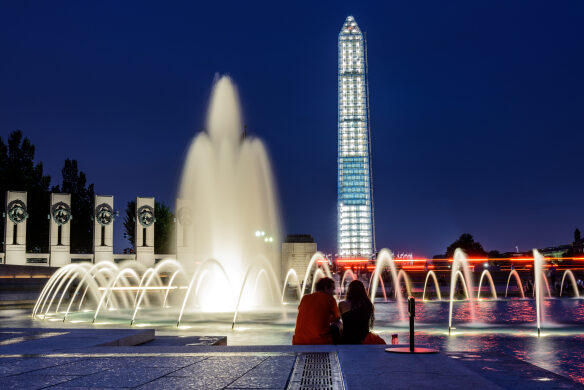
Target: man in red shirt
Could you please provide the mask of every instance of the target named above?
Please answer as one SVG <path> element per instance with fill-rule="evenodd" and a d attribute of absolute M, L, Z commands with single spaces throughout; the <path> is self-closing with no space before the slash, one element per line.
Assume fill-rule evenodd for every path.
<path fill-rule="evenodd" d="M 295 333 L 292 340 L 292 345 L 310 345 L 333 344 L 333 337 L 331 333 L 331 324 L 340 325 L 340 315 L 337 303 L 334 297 L 335 283 L 331 278 L 322 278 L 316 284 L 315 288 L 316 292 L 303 297 L 298 308 L 298 314 L 296 324 Z"/>

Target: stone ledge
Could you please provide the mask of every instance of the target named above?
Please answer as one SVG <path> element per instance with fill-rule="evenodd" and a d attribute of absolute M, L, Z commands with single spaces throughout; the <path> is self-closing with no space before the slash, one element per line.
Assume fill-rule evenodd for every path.
<path fill-rule="evenodd" d="M 103 343 L 96 345 L 97 346 L 134 346 L 146 343 L 155 340 L 155 329 L 144 329 L 134 333 Z"/>

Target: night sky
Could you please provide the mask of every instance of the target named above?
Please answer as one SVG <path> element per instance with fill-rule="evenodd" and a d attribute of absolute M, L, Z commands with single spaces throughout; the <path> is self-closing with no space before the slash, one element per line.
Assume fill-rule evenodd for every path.
<path fill-rule="evenodd" d="M 367 36 L 368 45 L 374 192 L 377 246 L 428 257 L 441 252 L 462 233 L 469 232 L 488 250 L 526 250 L 571 242 L 574 228 L 584 229 L 584 158 L 584 3 L 575 1 L 461 1 L 315 2 L 183 2 L 110 1 L 88 2 L 0 1 L 0 136 L 4 139 L 17 127 L 37 146 L 37 156 L 56 185 L 61 181 L 60 171 L 65 157 L 76 158 L 99 194 L 115 195 L 115 207 L 123 214 L 126 202 L 137 196 L 153 196 L 173 207 L 177 184 L 188 145 L 204 125 L 208 99 L 215 73 L 229 74 L 238 85 L 248 132 L 264 140 L 271 155 L 281 202 L 284 232 L 313 234 L 321 250 L 336 252 L 337 36 L 347 15 L 352 14 Z M 120 218 L 116 222 L 116 252 L 126 247 Z"/>

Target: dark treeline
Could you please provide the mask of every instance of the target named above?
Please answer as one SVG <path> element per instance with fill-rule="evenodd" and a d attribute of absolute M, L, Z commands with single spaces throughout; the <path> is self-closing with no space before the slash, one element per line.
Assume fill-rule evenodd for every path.
<path fill-rule="evenodd" d="M 21 129 L 10 132 L 6 144 L 0 136 L 0 202 L 3 212 L 6 204 L 6 191 L 26 191 L 28 216 L 26 237 L 27 243 L 27 252 L 44 253 L 49 252 L 49 233 L 50 193 L 54 192 L 71 194 L 71 253 L 93 253 L 94 184 L 88 184 L 86 174 L 79 169 L 77 161 L 66 158 L 61 172 L 61 183 L 51 187 L 51 177 L 44 174 L 42 162 L 35 162 L 35 147 L 28 138 L 24 137 Z M 155 213 L 157 222 L 155 226 L 155 253 L 171 253 L 170 238 L 174 217 L 166 205 L 156 202 Z M 133 220 L 124 224 L 128 239 L 133 247 Z M 0 225 L 0 251 L 4 252 L 4 220 Z M 132 200 L 128 205 L 127 210 L 136 205 Z"/>
<path fill-rule="evenodd" d="M 71 251 L 77 253 L 90 253 L 92 249 L 92 216 L 94 191 L 93 184 L 87 185 L 85 174 L 78 170 L 77 161 L 66 159 L 62 171 L 62 184 L 50 188 L 51 178 L 44 174 L 42 161 L 35 163 L 35 146 L 25 137 L 19 129 L 10 133 L 6 144 L 0 136 L 0 203 L 4 209 L 6 202 L 6 191 L 27 191 L 27 209 L 29 217 L 27 223 L 27 252 L 48 252 L 49 240 L 50 192 L 62 192 L 71 194 L 72 202 Z M 4 220 L 0 225 L 0 235 L 2 243 L 1 251 L 4 251 Z"/>

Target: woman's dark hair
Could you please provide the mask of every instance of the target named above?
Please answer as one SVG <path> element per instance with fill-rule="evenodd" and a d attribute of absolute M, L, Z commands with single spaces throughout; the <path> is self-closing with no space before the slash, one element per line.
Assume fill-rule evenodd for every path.
<path fill-rule="evenodd" d="M 369 327 L 372 328 L 374 320 L 374 307 L 372 303 L 367 294 L 364 284 L 359 280 L 354 280 L 349 284 L 346 295 L 346 300 L 351 304 L 351 310 L 357 309 L 363 307 L 371 313 L 369 323 Z"/>
<path fill-rule="evenodd" d="M 323 277 L 316 282 L 315 289 L 317 291 L 324 292 L 325 290 L 329 288 L 334 289 L 335 287 L 335 283 L 333 279 L 327 277 Z"/>

